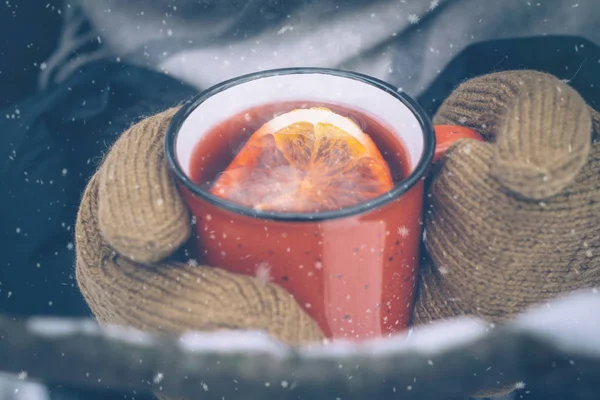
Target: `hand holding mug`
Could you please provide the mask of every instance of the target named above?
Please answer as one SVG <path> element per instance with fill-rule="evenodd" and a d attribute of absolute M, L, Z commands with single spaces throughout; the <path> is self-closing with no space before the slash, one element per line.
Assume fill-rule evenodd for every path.
<path fill-rule="evenodd" d="M 421 266 L 414 320 L 417 325 L 466 313 L 501 322 L 532 305 L 564 292 L 599 283 L 598 231 L 600 224 L 600 150 L 598 139 L 600 116 L 586 106 L 577 93 L 555 78 L 533 72 L 511 72 L 486 76 L 464 83 L 445 101 L 433 121 L 441 125 L 463 125 L 482 134 L 488 143 L 464 139 L 450 147 L 435 176 L 427 200 L 431 208 L 426 209 L 426 245 L 433 261 Z M 187 242 L 197 248 L 202 235 L 188 242 L 192 231 L 198 232 L 198 222 L 191 226 L 188 207 L 179 193 L 181 175 L 175 180 L 165 160 L 163 145 L 166 132 L 177 109 L 172 109 L 144 120 L 125 132 L 109 153 L 84 192 L 76 226 L 77 280 L 86 300 L 101 323 L 123 324 L 142 329 L 179 333 L 186 330 L 245 329 L 262 330 L 291 345 L 321 340 L 327 335 L 309 314 L 309 310 L 279 285 L 218 267 L 197 265 L 191 255 L 174 254 Z M 422 129 L 428 122 L 394 95 L 396 107 L 418 122 L 412 132 L 421 140 L 423 169 L 410 190 L 397 190 L 395 200 L 365 213 L 374 216 L 407 199 L 411 189 L 417 205 L 422 198 L 422 178 L 434 156 L 432 127 Z M 409 234 L 403 245 L 411 250 L 420 237 Z M 409 213 L 387 211 L 391 218 L 412 218 Z M 194 207 L 219 207 L 202 198 Z M 240 221 L 256 220 L 256 216 L 237 214 Z M 406 268 L 408 282 L 415 278 L 411 268 Z M 398 286 L 400 295 L 410 297 L 405 287 Z M 346 225 L 340 224 L 337 231 L 345 234 Z M 334 248 L 346 249 L 343 239 Z M 419 231 L 418 217 L 413 216 L 415 227 Z M 344 216 L 333 221 L 352 220 Z M 218 208 L 224 215 L 231 211 Z"/>
<path fill-rule="evenodd" d="M 196 225 L 196 251 L 205 263 L 235 272 L 269 279 L 286 289 L 329 337 L 355 339 L 384 336 L 405 329 L 410 321 L 418 271 L 424 192 L 424 179 L 432 163 L 451 142 L 463 138 L 480 138 L 473 130 L 445 125 L 436 129 L 437 139 L 430 121 L 418 104 L 386 83 L 358 74 L 321 69 L 304 68 L 268 71 L 241 77 L 215 86 L 185 104 L 172 120 L 166 136 L 166 155 Z M 274 168 L 280 168 L 288 175 L 306 171 L 314 178 L 327 174 L 326 183 L 314 189 L 327 194 L 311 196 L 315 208 L 321 206 L 318 201 L 339 203 L 347 192 L 354 198 L 363 195 L 362 185 L 371 188 L 380 167 L 374 164 L 377 154 L 368 154 L 358 174 L 355 168 L 346 168 L 341 165 L 363 155 L 342 140 L 308 140 L 321 129 L 331 129 L 332 124 L 358 137 L 366 131 L 390 168 L 391 190 L 347 207 L 303 211 L 277 210 L 266 210 L 238 204 L 211 190 L 220 174 L 233 159 L 240 166 L 229 174 L 241 175 L 239 201 L 252 194 L 252 185 L 270 186 L 291 185 L 290 196 L 304 196 L 291 181 L 284 183 Z M 254 132 L 260 134 L 271 125 L 277 125 L 276 140 L 285 140 L 286 135 L 293 142 L 280 146 L 256 143 Z M 248 145 L 258 159 L 269 157 L 265 167 L 252 160 L 238 160 Z M 286 195 L 285 191 L 270 190 L 256 201 Z M 267 168 L 275 179 L 266 176 L 257 177 L 256 168 Z M 299 166 L 308 152 L 308 167 Z M 298 116 L 302 120 L 285 125 Z"/>

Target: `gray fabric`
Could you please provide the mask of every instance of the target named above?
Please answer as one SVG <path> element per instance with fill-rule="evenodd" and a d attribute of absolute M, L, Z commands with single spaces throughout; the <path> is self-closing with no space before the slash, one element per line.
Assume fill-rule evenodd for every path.
<path fill-rule="evenodd" d="M 71 31 L 64 35 L 56 54 L 47 63 L 42 85 L 62 80 L 77 67 L 93 59 L 107 57 L 124 60 L 168 73 L 202 89 L 224 80 L 257 70 L 293 66 L 339 67 L 366 73 L 387 81 L 414 95 L 418 95 L 457 53 L 470 44 L 490 39 L 559 34 L 579 35 L 600 44 L 600 2 L 596 0 L 502 0 L 345 0 L 164 0 L 151 2 L 143 0 L 72 0 L 64 13 L 67 17 L 66 30 L 71 25 Z M 65 55 L 91 40 L 97 42 L 96 48 L 64 63 Z M 84 33 L 76 33 L 74 26 L 81 26 L 81 18 L 87 18 L 93 27 Z"/>

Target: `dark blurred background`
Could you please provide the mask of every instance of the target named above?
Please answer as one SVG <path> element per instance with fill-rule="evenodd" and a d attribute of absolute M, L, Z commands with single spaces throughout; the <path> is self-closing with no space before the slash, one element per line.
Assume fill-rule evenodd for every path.
<path fill-rule="evenodd" d="M 0 78 L 0 104 L 1 108 L 16 102 L 36 92 L 37 79 L 44 62 L 55 48 L 60 32 L 62 7 L 64 2 L 60 0 L 9 0 L 0 5 Z"/>

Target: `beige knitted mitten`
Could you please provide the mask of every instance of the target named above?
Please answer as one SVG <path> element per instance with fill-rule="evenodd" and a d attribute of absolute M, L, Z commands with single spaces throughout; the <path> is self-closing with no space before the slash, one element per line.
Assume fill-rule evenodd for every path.
<path fill-rule="evenodd" d="M 578 93 L 555 77 L 532 71 L 518 71 L 491 74 L 465 82 L 446 99 L 435 117 L 435 123 L 467 126 L 480 132 L 488 142 L 460 140 L 448 151 L 441 167 L 430 188 L 425 242 L 432 262 L 422 266 L 414 322 L 419 324 L 460 315 L 472 315 L 494 322 L 503 322 L 530 307 L 547 301 L 567 292 L 600 284 L 600 145 L 598 141 L 600 115 L 588 107 Z M 499 388 L 485 394 L 506 392 L 514 387 L 508 382 L 499 382 Z"/>
<path fill-rule="evenodd" d="M 265 284 L 251 277 L 233 274 L 220 269 L 168 260 L 169 256 L 186 242 L 191 232 L 188 212 L 169 174 L 163 155 L 163 140 L 165 131 L 176 110 L 171 109 L 142 121 L 125 132 L 108 154 L 102 165 L 87 186 L 81 203 L 76 226 L 76 277 L 82 292 L 92 311 L 100 322 L 126 325 L 145 330 L 178 333 L 189 330 L 248 329 L 264 331 L 276 338 L 292 345 L 320 340 L 324 337 L 320 329 L 285 290 L 273 284 Z"/>

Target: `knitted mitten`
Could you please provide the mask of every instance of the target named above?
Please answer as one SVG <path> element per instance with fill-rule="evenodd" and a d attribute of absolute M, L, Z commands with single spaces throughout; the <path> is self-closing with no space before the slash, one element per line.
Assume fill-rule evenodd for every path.
<path fill-rule="evenodd" d="M 83 196 L 76 223 L 76 277 L 81 290 L 92 311 L 100 322 L 132 326 L 144 330 L 178 333 L 189 330 L 246 329 L 263 331 L 291 345 L 320 340 L 324 337 L 320 329 L 285 290 L 273 284 L 262 282 L 252 277 L 233 274 L 217 268 L 166 260 L 174 251 L 180 248 L 189 237 L 191 230 L 188 212 L 168 172 L 163 153 L 163 140 L 165 131 L 176 110 L 171 109 L 142 121 L 125 132 L 110 151 L 99 169 L 90 181 Z"/>
<path fill-rule="evenodd" d="M 430 187 L 429 204 L 425 227 L 425 244 L 432 262 L 421 267 L 419 291 L 414 316 L 415 324 L 467 314 L 495 322 L 506 321 L 521 311 L 570 291 L 598 285 L 600 281 L 600 144 L 597 140 L 600 126 L 600 115 L 588 107 L 578 93 L 555 77 L 532 71 L 517 71 L 491 74 L 465 82 L 446 99 L 434 119 L 435 124 L 461 125 L 479 131 L 487 141 L 460 140 L 449 149 Z"/>
<path fill-rule="evenodd" d="M 415 315 L 416 324 L 463 314 L 472 314 L 496 321 L 503 321 L 526 307 L 572 289 L 593 285 L 598 281 L 598 231 L 600 211 L 598 207 L 600 155 L 598 144 L 591 145 L 591 112 L 573 90 L 554 78 L 530 71 L 490 75 L 465 83 L 444 103 L 434 122 L 468 126 L 482 133 L 489 143 L 461 141 L 450 149 L 431 188 L 431 205 L 426 224 L 426 244 L 434 263 L 423 265 Z M 186 330 L 245 329 L 262 330 L 292 345 L 323 339 L 323 333 L 286 292 L 274 284 L 264 284 L 251 277 L 232 274 L 220 269 L 173 261 L 171 256 L 190 237 L 189 215 L 168 173 L 162 145 L 165 130 L 175 110 L 170 110 L 142 121 L 123 134 L 88 185 L 81 204 L 76 229 L 77 257 L 77 278 L 83 294 L 99 321 L 133 326 L 142 329 L 178 333 Z M 600 118 L 595 114 L 596 132 L 600 126 Z"/>

